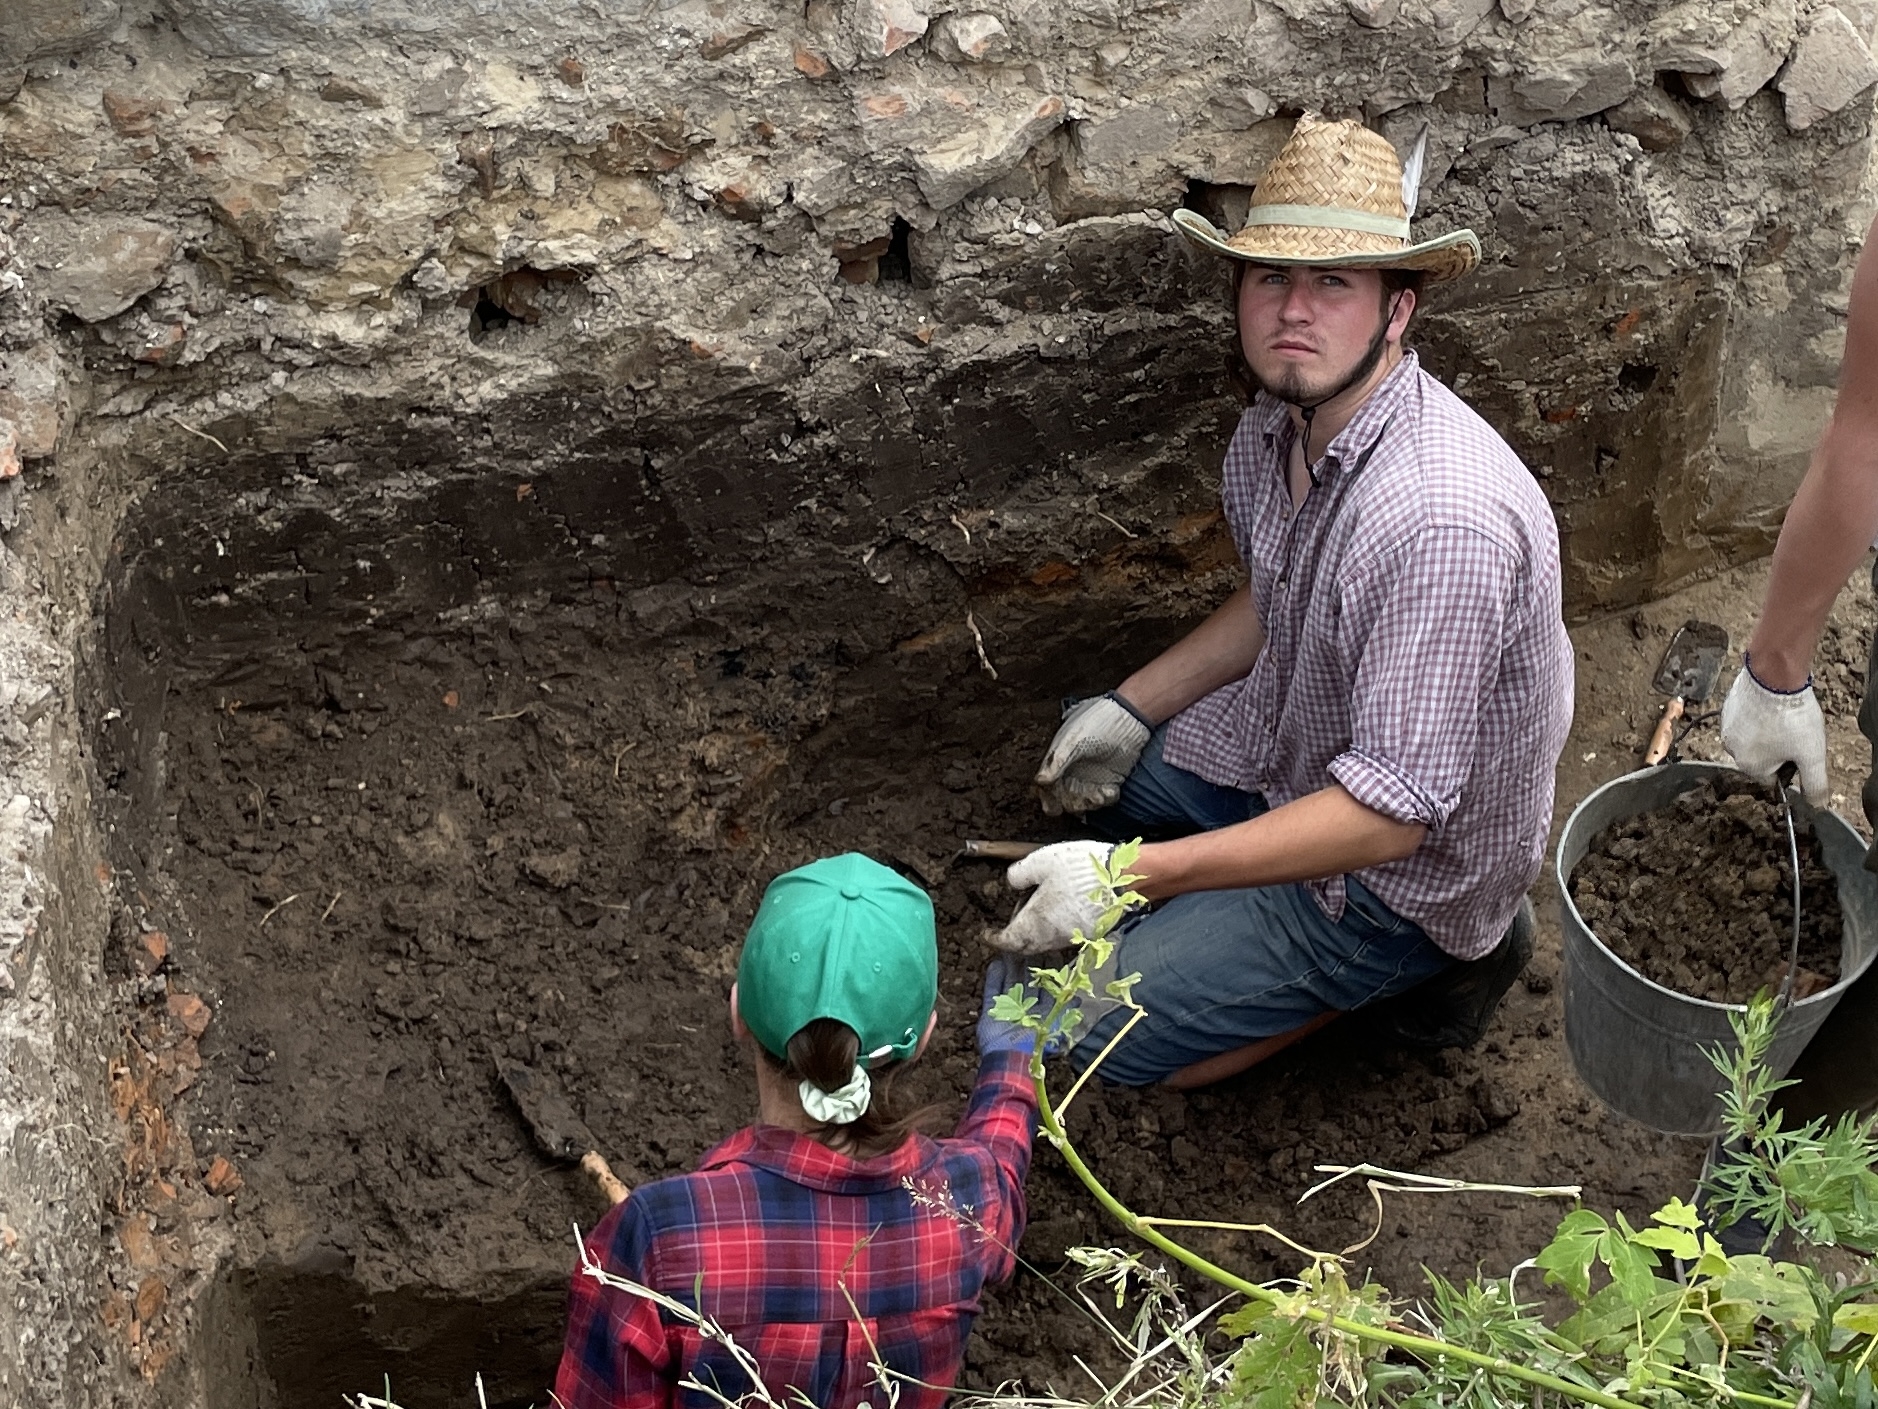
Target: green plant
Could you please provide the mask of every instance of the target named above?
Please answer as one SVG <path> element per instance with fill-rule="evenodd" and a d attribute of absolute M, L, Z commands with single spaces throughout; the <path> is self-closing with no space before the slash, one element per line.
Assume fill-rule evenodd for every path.
<path fill-rule="evenodd" d="M 1727 1153 L 1708 1177 L 1707 1200 L 1723 1225 L 1747 1219 L 1767 1229 L 1763 1251 L 1788 1231 L 1817 1246 L 1843 1245 L 1868 1254 L 1878 1248 L 1878 1123 L 1848 1115 L 1831 1124 L 1820 1118 L 1788 1130 L 1771 1097 L 1795 1083 L 1774 1079 L 1764 1062 L 1777 1026 L 1778 1006 L 1763 993 L 1735 1025 L 1739 1049 L 1711 1051 L 1710 1060 L 1729 1080 L 1723 1095 Z"/>
<path fill-rule="evenodd" d="M 1565 1217 L 1548 1246 L 1505 1278 L 1457 1285 L 1433 1278 L 1430 1298 L 1410 1308 L 1373 1283 L 1352 1284 L 1344 1255 L 1312 1251 L 1267 1227 L 1153 1218 L 1124 1207 L 1084 1162 L 1063 1124 L 1078 1093 L 1140 1016 L 1129 977 L 1108 982 L 1106 992 L 1135 1011 L 1058 1104 L 1051 1101 L 1041 1043 L 1032 1063 L 1044 1135 L 1101 1205 L 1136 1237 L 1247 1300 L 1219 1322 L 1232 1348 L 1170 1380 L 1181 1393 L 1162 1402 L 1232 1409 L 1295 1409 L 1326 1402 L 1423 1408 L 1578 1403 L 1625 1409 L 1629 1406 L 1738 1405 L 1786 1409 L 1876 1409 L 1871 1363 L 1878 1340 L 1878 1303 L 1858 1299 L 1874 1288 L 1868 1279 L 1835 1291 L 1809 1266 L 1725 1253 L 1692 1205 L 1673 1199 L 1640 1229 L 1580 1207 Z M 1768 1100 L 1779 1086 L 1764 1069 L 1777 1012 L 1763 999 L 1736 1022 L 1739 1048 L 1712 1056 L 1729 1081 L 1729 1127 L 1750 1155 L 1711 1197 L 1725 1218 L 1754 1212 L 1813 1241 L 1870 1247 L 1878 1201 L 1872 1130 L 1853 1121 L 1783 1130 Z M 1116 848 L 1102 875 L 1103 912 L 1091 935 L 1075 934 L 1068 963 L 1034 973 L 1035 994 L 1018 985 L 995 1001 L 994 1014 L 1039 1032 L 1075 1031 L 1080 1000 L 1115 950 L 1110 932 L 1141 897 L 1131 889 L 1138 843 Z M 1262 1284 L 1236 1275 L 1174 1240 L 1165 1230 L 1177 1226 L 1240 1228 L 1276 1237 L 1307 1259 L 1295 1280 Z M 1553 1326 L 1518 1296 L 1517 1276 L 1534 1268 L 1573 1302 L 1573 1312 Z M 1376 1198 L 1417 1178 L 1362 1168 Z"/>

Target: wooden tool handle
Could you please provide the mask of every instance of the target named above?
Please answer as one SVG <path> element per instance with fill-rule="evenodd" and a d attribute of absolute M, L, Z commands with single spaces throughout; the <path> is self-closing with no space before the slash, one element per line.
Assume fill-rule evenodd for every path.
<path fill-rule="evenodd" d="M 966 856 L 988 859 L 1010 861 L 1022 860 L 1046 844 L 1039 842 L 991 840 L 968 840 L 963 843 L 963 851 Z"/>
<path fill-rule="evenodd" d="M 629 1190 L 612 1172 L 606 1160 L 596 1151 L 588 1151 L 581 1159 L 580 1168 L 591 1177 L 613 1205 L 627 1200 Z"/>
<path fill-rule="evenodd" d="M 1668 701 L 1656 726 L 1643 759 L 1645 767 L 1652 766 L 1662 761 L 1670 749 L 1675 724 L 1684 715 L 1684 702 L 1681 696 L 1675 696 Z"/>

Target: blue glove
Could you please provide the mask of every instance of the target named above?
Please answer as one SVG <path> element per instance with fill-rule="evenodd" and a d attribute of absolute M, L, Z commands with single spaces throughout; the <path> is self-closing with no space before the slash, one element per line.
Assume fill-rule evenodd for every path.
<path fill-rule="evenodd" d="M 1021 980 L 1025 966 L 1009 963 L 1002 955 L 991 961 L 986 970 L 980 1018 L 977 1025 L 977 1045 L 981 1055 L 996 1052 L 1015 1052 L 1028 1056 L 1035 1051 L 1036 1034 L 1028 1028 L 993 1017 L 991 1010 L 995 999 Z"/>

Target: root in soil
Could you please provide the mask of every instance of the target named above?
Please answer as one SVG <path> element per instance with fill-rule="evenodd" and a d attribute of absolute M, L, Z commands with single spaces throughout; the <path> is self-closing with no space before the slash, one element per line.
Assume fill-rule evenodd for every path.
<path fill-rule="evenodd" d="M 1792 887 L 1785 823 L 1774 789 L 1746 778 L 1723 776 L 1685 793 L 1670 807 L 1616 823 L 1600 834 L 1571 877 L 1572 898 L 1588 925 L 1607 947 L 1649 979 L 1684 994 L 1715 1002 L 1744 1003 L 1761 990 L 1777 991 L 1785 975 L 1792 943 Z M 1802 925 L 1796 995 L 1817 990 L 1838 981 L 1844 936 L 1836 880 L 1823 864 L 1812 830 L 1796 820 L 1800 855 Z"/>

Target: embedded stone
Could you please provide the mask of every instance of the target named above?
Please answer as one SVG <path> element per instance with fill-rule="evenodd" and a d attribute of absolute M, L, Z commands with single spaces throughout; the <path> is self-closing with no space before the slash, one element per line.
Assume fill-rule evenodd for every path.
<path fill-rule="evenodd" d="M 796 70 L 811 81 L 820 81 L 828 79 L 834 72 L 832 64 L 822 54 L 798 44 L 793 47 L 792 63 Z"/>
<path fill-rule="evenodd" d="M 1454 45 L 1465 39 L 1493 11 L 1495 0 L 1433 0 L 1429 12 L 1434 27 L 1436 40 L 1443 45 Z"/>
<path fill-rule="evenodd" d="M 1025 109 L 998 114 L 913 156 L 916 183 L 934 210 L 947 209 L 975 190 L 1014 168 L 1038 141 L 1063 122 L 1068 111 L 1064 98 L 1050 94 Z"/>
<path fill-rule="evenodd" d="M 1798 132 L 1844 108 L 1878 81 L 1878 65 L 1864 39 L 1840 10 L 1830 6 L 1819 14 L 1799 43 L 1778 82 L 1789 128 Z"/>
<path fill-rule="evenodd" d="M 23 83 L 27 64 L 37 57 L 75 52 L 91 41 L 107 33 L 117 22 L 122 9 L 117 0 L 13 0 L 0 11 L 0 103 L 11 101 Z"/>
<path fill-rule="evenodd" d="M 714 61 L 725 57 L 743 48 L 769 32 L 766 26 L 752 24 L 741 24 L 713 34 L 699 45 L 700 57 Z"/>
<path fill-rule="evenodd" d="M 1855 31 L 1869 47 L 1878 28 L 1878 0 L 1840 0 L 1836 7 L 1852 25 Z"/>
<path fill-rule="evenodd" d="M 926 34 L 930 21 L 928 8 L 923 0 L 859 0 L 854 13 L 861 53 L 873 58 L 884 58 L 892 55 Z"/>
<path fill-rule="evenodd" d="M 1731 110 L 1740 108 L 1774 78 L 1791 49 L 1797 29 L 1791 0 L 1779 0 L 1751 12 L 1746 20 L 1729 33 L 1721 50 L 1712 56 L 1718 67 L 1713 73 L 1691 73 L 1684 81 L 1690 92 L 1701 99 L 1724 102 Z"/>
<path fill-rule="evenodd" d="M 101 98 L 103 108 L 112 127 L 119 135 L 127 137 L 144 137 L 153 133 L 159 119 L 174 110 L 174 105 L 166 100 L 133 95 L 116 89 L 105 89 Z"/>
<path fill-rule="evenodd" d="M 1581 50 L 1550 58 L 1541 66 L 1507 80 L 1489 79 L 1489 105 L 1500 120 L 1518 126 L 1573 120 L 1603 111 L 1623 101 L 1637 87 L 1637 75 L 1627 57 L 1606 52 Z"/>
<path fill-rule="evenodd" d="M 1076 147 L 1085 165 L 1089 167 L 1121 167 L 1129 163 L 1158 158 L 1170 151 L 1178 141 L 1183 129 L 1181 113 L 1171 105 L 1138 103 L 1112 117 L 1080 123 L 1076 132 Z"/>
<path fill-rule="evenodd" d="M 947 14 L 933 28 L 932 49 L 941 57 L 953 62 L 981 62 L 999 57 L 1009 51 L 1008 34 L 1002 22 L 992 15 L 983 13 Z"/>
<path fill-rule="evenodd" d="M 1364 27 L 1375 29 L 1383 28 L 1390 24 L 1400 12 L 1401 0 L 1344 0 L 1351 18 Z"/>
<path fill-rule="evenodd" d="M 166 325 L 144 342 L 133 354 L 134 360 L 151 365 L 169 365 L 176 360 L 187 341 L 187 328 L 182 322 Z"/>
<path fill-rule="evenodd" d="M 174 232 L 147 221 L 119 219 L 76 223 L 55 235 L 41 238 L 33 254 L 40 271 L 34 282 L 47 301 L 89 323 L 100 322 L 128 309 L 136 300 L 161 284 L 176 247 Z"/>
<path fill-rule="evenodd" d="M 1613 129 L 1633 136 L 1644 150 L 1654 152 L 1669 151 L 1680 145 L 1692 131 L 1692 123 L 1676 99 L 1659 87 L 1652 86 L 1638 91 L 1604 114 L 1606 123 Z"/>
<path fill-rule="evenodd" d="M 337 269 L 348 242 L 347 227 L 353 218 L 356 203 L 353 194 L 324 180 L 303 183 L 285 194 L 278 209 L 277 244 L 282 253 L 308 268 L 324 270 Z"/>
<path fill-rule="evenodd" d="M 356 103 L 368 108 L 382 108 L 385 104 L 384 98 L 374 90 L 342 76 L 332 75 L 325 80 L 318 91 L 321 101 L 335 104 Z"/>
<path fill-rule="evenodd" d="M 11 423 L 17 432 L 19 453 L 25 460 L 53 456 L 70 424 L 72 411 L 61 362 L 51 343 L 42 343 L 20 350 L 0 350 L 0 417 Z"/>
<path fill-rule="evenodd" d="M 1289 119 L 1266 118 L 1242 130 L 1219 133 L 1210 137 L 1182 168 L 1189 174 L 1216 185 L 1254 187 L 1292 132 L 1293 124 Z"/>
<path fill-rule="evenodd" d="M 468 72 L 461 67 L 449 67 L 420 83 L 413 97 L 412 112 L 421 115 L 433 115 L 448 111 L 455 106 L 469 77 Z"/>

